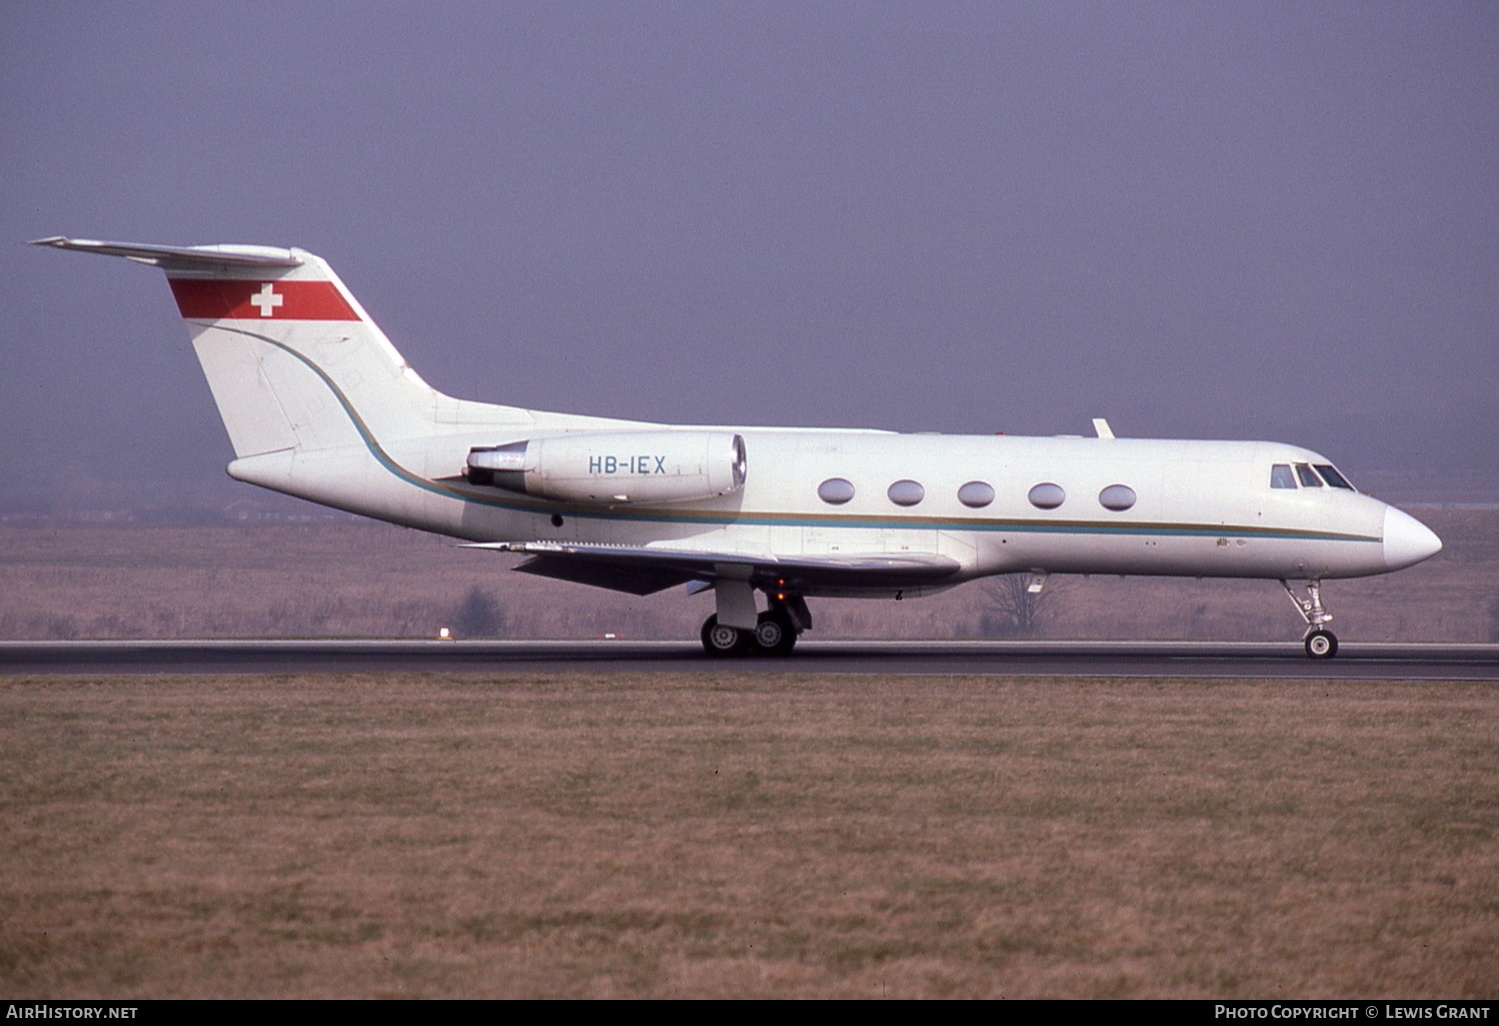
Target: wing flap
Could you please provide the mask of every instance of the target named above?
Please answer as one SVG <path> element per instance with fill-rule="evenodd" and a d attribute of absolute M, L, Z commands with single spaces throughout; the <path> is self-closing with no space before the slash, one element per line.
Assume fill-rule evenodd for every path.
<path fill-rule="evenodd" d="M 634 566 L 618 563 L 552 556 L 534 556 L 514 568 L 519 572 L 593 586 L 640 596 L 652 594 L 693 580 L 696 576 L 690 572 L 668 567 Z"/>

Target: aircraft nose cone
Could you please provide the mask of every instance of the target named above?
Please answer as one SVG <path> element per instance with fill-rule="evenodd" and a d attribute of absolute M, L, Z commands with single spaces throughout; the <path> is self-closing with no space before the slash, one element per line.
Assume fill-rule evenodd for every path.
<path fill-rule="evenodd" d="M 1383 557 L 1387 568 L 1394 570 L 1413 565 L 1433 556 L 1442 549 L 1442 542 L 1436 534 L 1419 521 L 1394 507 L 1387 507 L 1384 518 L 1383 537 Z"/>

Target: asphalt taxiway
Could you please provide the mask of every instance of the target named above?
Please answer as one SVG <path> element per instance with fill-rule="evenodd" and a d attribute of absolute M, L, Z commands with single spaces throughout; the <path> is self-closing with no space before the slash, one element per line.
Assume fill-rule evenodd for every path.
<path fill-rule="evenodd" d="M 708 659 L 696 643 L 659 641 L 195 640 L 113 641 L 0 642 L 0 674 L 258 674 L 386 672 L 536 672 L 881 674 L 886 675 L 1030 675 L 1076 677 L 1131 677 L 1499 681 L 1499 644 L 1401 644 L 1344 642 L 1335 659 L 1309 660 L 1298 643 L 1193 642 L 915 641 L 803 641 L 789 658 Z"/>

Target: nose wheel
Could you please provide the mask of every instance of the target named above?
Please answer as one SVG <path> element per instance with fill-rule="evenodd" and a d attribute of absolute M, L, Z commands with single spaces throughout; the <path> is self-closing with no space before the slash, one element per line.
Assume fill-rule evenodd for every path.
<path fill-rule="evenodd" d="M 1304 644 L 1307 655 L 1314 659 L 1326 659 L 1331 658 L 1337 653 L 1338 643 L 1336 636 L 1330 631 L 1323 629 L 1318 629 L 1309 632 L 1305 637 Z"/>
<path fill-rule="evenodd" d="M 1314 659 L 1329 659 L 1336 655 L 1338 648 L 1338 639 L 1325 625 L 1332 619 L 1320 600 L 1320 581 L 1307 581 L 1308 598 L 1303 599 L 1296 594 L 1286 580 L 1282 579 L 1281 584 L 1307 625 L 1307 630 L 1304 636 L 1304 647 L 1307 655 Z"/>

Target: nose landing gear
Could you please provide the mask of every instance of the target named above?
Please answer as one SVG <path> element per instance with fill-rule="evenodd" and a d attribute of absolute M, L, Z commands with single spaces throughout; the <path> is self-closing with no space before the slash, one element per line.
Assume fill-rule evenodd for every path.
<path fill-rule="evenodd" d="M 1310 579 L 1307 583 L 1308 599 L 1298 597 L 1286 580 L 1280 579 L 1281 584 L 1308 626 L 1304 636 L 1304 645 L 1307 655 L 1314 659 L 1327 659 L 1337 655 L 1338 641 L 1335 635 L 1323 626 L 1333 618 L 1325 609 L 1320 598 L 1320 581 Z"/>

